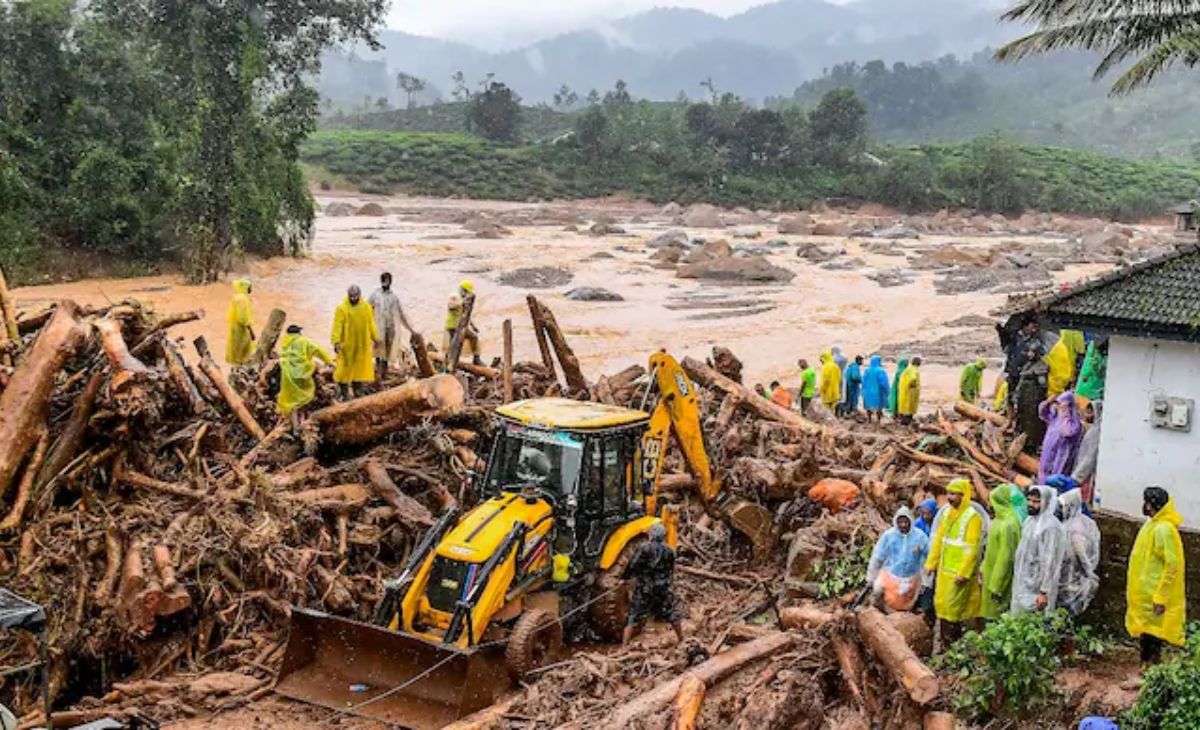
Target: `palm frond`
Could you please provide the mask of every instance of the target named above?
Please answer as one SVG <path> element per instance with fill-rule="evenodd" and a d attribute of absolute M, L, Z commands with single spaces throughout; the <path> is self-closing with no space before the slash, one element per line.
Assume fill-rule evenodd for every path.
<path fill-rule="evenodd" d="M 1173 38 L 1157 46 L 1137 62 L 1116 81 L 1112 89 L 1114 95 L 1126 94 L 1136 89 L 1147 85 L 1160 74 L 1181 63 L 1188 67 L 1200 66 L 1200 31 L 1193 32 Z"/>
<path fill-rule="evenodd" d="M 1178 14 L 1157 16 L 1152 18 L 1089 18 L 1044 28 L 1033 32 L 1002 47 L 996 54 L 997 59 L 1003 61 L 1016 61 L 1034 54 L 1070 48 L 1123 53 L 1126 58 L 1141 50 L 1150 49 L 1177 35 L 1200 28 L 1200 15 Z"/>
<path fill-rule="evenodd" d="M 1021 0 L 1001 16 L 1002 20 L 1017 22 L 1035 22 L 1042 25 L 1053 24 L 1073 19 L 1113 17 L 1176 15 L 1183 14 L 1200 13 L 1200 0 Z"/>

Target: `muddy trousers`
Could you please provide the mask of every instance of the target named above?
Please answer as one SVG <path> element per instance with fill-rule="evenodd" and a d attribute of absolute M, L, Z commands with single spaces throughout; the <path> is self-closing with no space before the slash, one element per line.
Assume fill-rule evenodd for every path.
<path fill-rule="evenodd" d="M 1139 638 L 1140 660 L 1146 664 L 1155 664 L 1160 661 L 1164 643 L 1162 639 L 1156 636 L 1144 633 Z"/>

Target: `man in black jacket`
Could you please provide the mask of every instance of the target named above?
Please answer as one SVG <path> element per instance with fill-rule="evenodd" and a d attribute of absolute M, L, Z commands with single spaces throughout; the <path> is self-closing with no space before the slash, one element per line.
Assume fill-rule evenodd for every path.
<path fill-rule="evenodd" d="M 626 644 L 640 632 L 649 618 L 653 618 L 670 623 L 679 642 L 683 640 L 681 617 L 676 604 L 672 586 L 675 558 L 675 551 L 665 544 L 666 529 L 660 522 L 650 528 L 648 532 L 650 539 L 640 545 L 621 576 L 623 580 L 636 579 L 626 626 L 624 630 L 622 643 Z"/>

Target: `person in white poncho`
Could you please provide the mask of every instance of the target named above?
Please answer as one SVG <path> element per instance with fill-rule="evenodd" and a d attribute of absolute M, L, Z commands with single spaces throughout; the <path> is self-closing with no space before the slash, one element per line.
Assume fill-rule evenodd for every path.
<path fill-rule="evenodd" d="M 1015 556 L 1012 598 L 1010 613 L 1014 616 L 1032 612 L 1053 611 L 1058 604 L 1059 580 L 1062 571 L 1064 554 L 1066 549 L 1066 533 L 1056 514 L 1057 498 L 1053 488 L 1043 485 L 1029 487 L 1026 493 L 1030 518 L 1023 525 L 1021 539 Z"/>
<path fill-rule="evenodd" d="M 1082 491 L 1072 490 L 1058 497 L 1066 539 L 1064 559 L 1059 585 L 1057 604 L 1073 615 L 1080 615 L 1090 605 L 1100 585 L 1097 570 L 1100 558 L 1101 534 L 1094 520 L 1082 512 Z"/>

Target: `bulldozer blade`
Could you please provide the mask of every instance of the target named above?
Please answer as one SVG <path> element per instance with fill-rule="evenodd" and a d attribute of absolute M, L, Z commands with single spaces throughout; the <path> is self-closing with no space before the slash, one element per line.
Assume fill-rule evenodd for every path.
<path fill-rule="evenodd" d="M 732 527 L 747 537 L 752 544 L 755 555 L 762 556 L 768 555 L 772 547 L 772 514 L 762 505 L 746 500 L 734 498 L 727 501 L 721 507 L 722 512 Z"/>
<path fill-rule="evenodd" d="M 437 645 L 381 627 L 294 607 L 292 614 L 289 639 L 274 690 L 280 695 L 335 710 L 419 730 L 435 730 L 493 703 L 512 686 L 500 650 L 495 648 L 465 651 Z"/>

